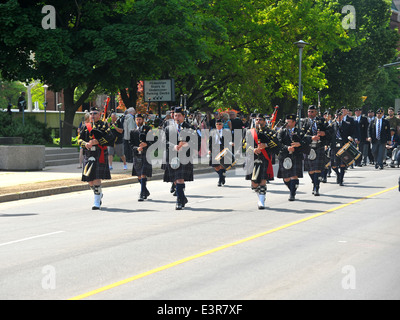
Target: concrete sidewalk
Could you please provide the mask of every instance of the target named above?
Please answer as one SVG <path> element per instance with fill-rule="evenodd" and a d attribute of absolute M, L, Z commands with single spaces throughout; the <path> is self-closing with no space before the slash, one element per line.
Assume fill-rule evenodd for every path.
<path fill-rule="evenodd" d="M 18 172 L 16 171 L 0 171 L 0 203 L 10 201 L 39 197 L 84 190 L 88 190 L 88 184 L 81 181 L 82 169 L 78 168 L 78 164 L 72 164 L 70 165 L 54 166 L 46 167 L 41 171 Z M 112 180 L 104 180 L 102 184 L 104 187 L 117 186 L 126 184 L 137 183 L 137 177 L 132 176 L 132 163 L 128 163 L 128 169 L 124 171 L 122 162 L 114 162 L 111 174 Z M 200 173 L 213 172 L 212 168 L 208 166 L 207 160 L 204 159 L 200 162 L 195 160 L 195 172 Z M 161 168 L 160 164 L 153 165 L 153 176 L 150 180 L 155 180 L 162 179 L 164 171 Z"/>

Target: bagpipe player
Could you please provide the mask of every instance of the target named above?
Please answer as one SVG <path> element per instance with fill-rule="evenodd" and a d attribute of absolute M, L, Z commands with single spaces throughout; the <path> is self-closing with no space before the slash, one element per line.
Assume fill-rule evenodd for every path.
<path fill-rule="evenodd" d="M 115 139 L 109 127 L 107 122 L 101 120 L 101 115 L 99 109 L 93 106 L 90 110 L 90 120 L 82 129 L 78 139 L 78 143 L 83 149 L 83 164 L 82 181 L 87 181 L 94 194 L 94 203 L 92 209 L 95 210 L 99 210 L 101 206 L 103 194 L 101 184 L 103 180 L 111 179 L 110 171 L 108 161 L 108 154 L 107 147 L 113 144 Z"/>
<path fill-rule="evenodd" d="M 255 127 L 246 131 L 246 160 L 245 164 L 246 168 L 246 172 L 245 179 L 251 181 L 251 188 L 258 194 L 258 209 L 265 209 L 265 202 L 267 187 L 267 181 L 271 181 L 274 180 L 274 174 L 272 164 L 272 158 L 279 150 L 279 143 L 275 132 L 266 125 L 266 120 L 263 114 L 257 114 L 255 118 Z"/>
<path fill-rule="evenodd" d="M 144 123 L 144 118 L 142 114 L 136 114 L 135 119 L 137 128 L 130 131 L 130 137 L 129 144 L 132 150 L 133 157 L 133 161 L 132 176 L 137 176 L 141 187 L 139 196 L 138 201 L 143 201 L 149 197 L 150 193 L 147 187 L 147 179 L 152 177 L 152 170 L 151 155 L 147 154 L 148 147 L 154 142 L 155 137 L 152 134 L 152 128 Z"/>
<path fill-rule="evenodd" d="M 193 169 L 193 159 L 195 150 L 199 148 L 199 137 L 197 132 L 189 123 L 185 121 L 185 111 L 183 107 L 176 107 L 174 110 L 174 123 L 166 127 L 163 136 L 163 142 L 166 147 L 165 168 L 163 179 L 164 182 L 174 183 L 176 190 L 176 210 L 182 210 L 188 201 L 185 195 L 185 182 L 192 181 L 194 180 Z"/>
<path fill-rule="evenodd" d="M 313 186 L 312 192 L 315 196 L 319 196 L 320 182 L 321 175 L 326 165 L 326 159 L 325 148 L 329 143 L 330 139 L 329 128 L 325 118 L 317 116 L 317 108 L 313 105 L 308 106 L 308 117 L 302 120 L 302 126 L 305 133 L 304 135 L 310 145 L 310 153 L 304 158 L 304 171 L 307 171 L 311 179 Z"/>
<path fill-rule="evenodd" d="M 278 156 L 279 166 L 277 177 L 282 179 L 290 191 L 289 201 L 294 201 L 299 183 L 299 178 L 303 178 L 303 168 L 304 154 L 308 154 L 309 145 L 304 137 L 304 131 L 297 126 L 296 114 L 288 114 L 286 118 L 284 127 L 278 132 L 278 139 L 280 146 L 280 151 Z"/>

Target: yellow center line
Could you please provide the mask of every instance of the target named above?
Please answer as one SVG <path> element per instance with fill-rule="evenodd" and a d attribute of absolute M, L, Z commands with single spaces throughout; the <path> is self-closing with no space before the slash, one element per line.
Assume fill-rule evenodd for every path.
<path fill-rule="evenodd" d="M 165 265 L 134 276 L 111 284 L 89 292 L 71 298 L 68 300 L 80 300 L 131 282 L 145 277 L 170 268 L 177 266 L 186 262 L 194 260 L 219 251 L 259 238 L 264 236 L 290 227 L 310 220 L 335 211 L 342 209 L 346 207 L 395 189 L 399 186 L 395 186 L 381 191 L 355 200 L 337 207 L 310 216 L 281 226 L 243 239 L 205 251 Z"/>

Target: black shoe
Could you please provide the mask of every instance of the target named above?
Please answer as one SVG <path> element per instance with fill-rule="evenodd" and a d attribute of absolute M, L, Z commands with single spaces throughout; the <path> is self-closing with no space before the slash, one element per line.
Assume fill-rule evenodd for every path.
<path fill-rule="evenodd" d="M 178 210 L 182 210 L 183 207 L 181 203 L 179 202 L 176 203 L 176 208 L 174 209 Z"/>
<path fill-rule="evenodd" d="M 182 207 L 186 207 L 185 206 L 188 202 L 188 198 L 187 200 L 186 195 L 183 200 L 182 202 L 181 200 L 182 206 Z"/>
<path fill-rule="evenodd" d="M 174 185 L 173 183 L 170 189 L 170 193 L 174 193 L 176 189 L 175 183 Z"/>
<path fill-rule="evenodd" d="M 295 196 L 292 194 L 291 194 L 288 200 L 291 201 L 295 201 Z"/>
<path fill-rule="evenodd" d="M 139 202 L 144 201 L 145 197 L 144 196 L 141 192 L 138 199 Z"/>
<path fill-rule="evenodd" d="M 219 180 L 217 186 L 220 187 L 222 186 L 221 180 Z"/>
<path fill-rule="evenodd" d="M 94 206 L 93 205 L 92 210 L 100 210 L 100 207 Z"/>
<path fill-rule="evenodd" d="M 315 196 L 320 196 L 319 190 L 317 188 L 314 193 Z"/>
<path fill-rule="evenodd" d="M 146 199 L 150 196 L 150 192 L 146 189 L 143 195 L 143 198 Z"/>

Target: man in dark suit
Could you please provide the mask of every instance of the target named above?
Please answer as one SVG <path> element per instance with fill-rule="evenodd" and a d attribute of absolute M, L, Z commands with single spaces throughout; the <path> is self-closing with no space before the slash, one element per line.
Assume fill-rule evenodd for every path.
<path fill-rule="evenodd" d="M 367 164 L 367 160 L 369 148 L 369 142 L 367 141 L 368 137 L 368 129 L 369 123 L 367 117 L 365 117 L 362 113 L 362 109 L 360 108 L 356 108 L 355 111 L 354 121 L 356 130 L 355 133 L 354 137 L 361 153 L 362 153 L 362 157 L 361 157 L 356 161 L 356 165 L 359 166 L 365 165 Z"/>
<path fill-rule="evenodd" d="M 348 122 L 350 125 L 350 132 L 349 136 L 355 136 L 357 128 L 353 118 L 350 116 L 348 107 L 343 106 L 341 112 L 342 110 L 342 121 Z"/>
<path fill-rule="evenodd" d="M 375 119 L 370 123 L 368 130 L 368 139 L 372 144 L 372 152 L 374 157 L 375 163 L 375 168 L 383 169 L 383 159 L 385 154 L 386 144 L 390 143 L 390 125 L 388 121 L 383 118 L 384 110 L 381 108 L 377 110 Z"/>

